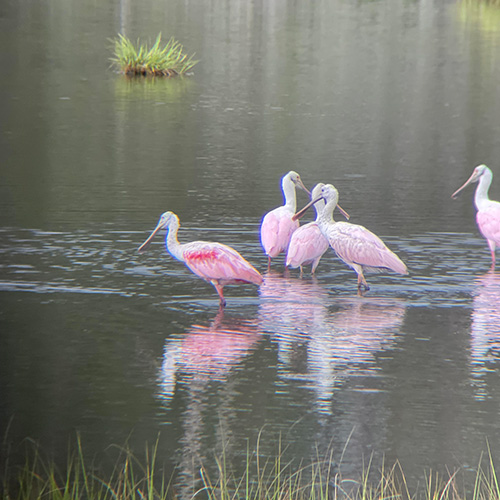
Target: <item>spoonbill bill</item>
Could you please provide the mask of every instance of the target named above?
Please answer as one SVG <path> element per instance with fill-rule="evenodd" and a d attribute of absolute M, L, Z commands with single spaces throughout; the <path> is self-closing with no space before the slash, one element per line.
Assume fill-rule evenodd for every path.
<path fill-rule="evenodd" d="M 474 201 L 477 212 L 476 219 L 477 225 L 481 233 L 488 243 L 492 260 L 491 269 L 495 270 L 495 250 L 497 245 L 500 246 L 500 203 L 489 199 L 488 192 L 492 181 L 493 175 L 491 170 L 483 164 L 476 167 L 468 180 L 456 191 L 451 195 L 454 199 L 466 186 L 477 181 L 478 185 L 475 192 Z"/>
<path fill-rule="evenodd" d="M 268 256 L 268 268 L 270 268 L 271 258 L 277 257 L 279 254 L 287 251 L 292 234 L 300 225 L 298 220 L 291 220 L 296 211 L 296 186 L 311 194 L 304 185 L 298 173 L 294 171 L 289 171 L 282 179 L 282 190 L 284 198 L 284 205 L 276 208 L 269 212 L 263 217 L 260 230 L 261 243 L 266 255 Z"/>
<path fill-rule="evenodd" d="M 339 196 L 336 188 L 330 184 L 325 184 L 321 190 L 321 194 L 318 198 L 314 199 L 292 218 L 297 219 L 301 217 L 309 207 L 323 199 L 325 204 L 320 210 L 317 221 L 319 228 L 339 258 L 356 271 L 358 279 L 358 294 L 362 296 L 364 291 L 370 290 L 362 271 L 380 271 L 387 268 L 400 274 L 408 274 L 407 268 L 400 258 L 387 247 L 380 238 L 363 226 L 345 222 L 335 222 L 333 218 L 333 211 L 337 205 Z"/>
<path fill-rule="evenodd" d="M 262 284 L 262 275 L 234 249 L 226 245 L 216 242 L 196 241 L 183 244 L 179 243 L 177 236 L 180 225 L 179 218 L 172 212 L 168 211 L 162 214 L 156 227 L 143 244 L 138 248 L 139 252 L 144 251 L 159 230 L 166 229 L 165 243 L 167 251 L 175 258 L 183 262 L 196 275 L 209 282 L 215 287 L 220 299 L 220 307 L 222 308 L 227 304 L 223 294 L 223 287 L 232 284 L 249 283 L 257 285 Z"/>
<path fill-rule="evenodd" d="M 299 267 L 302 275 L 304 265 L 312 264 L 311 273 L 314 274 L 321 258 L 329 247 L 329 243 L 319 228 L 318 221 L 324 202 L 321 196 L 321 191 L 324 185 L 323 183 L 318 183 L 313 189 L 311 193 L 311 200 L 320 199 L 314 205 L 316 212 L 316 220 L 299 227 L 292 235 L 290 241 L 287 253 L 286 264 L 287 267 L 295 268 Z M 340 206 L 339 209 L 348 220 L 349 216 Z"/>

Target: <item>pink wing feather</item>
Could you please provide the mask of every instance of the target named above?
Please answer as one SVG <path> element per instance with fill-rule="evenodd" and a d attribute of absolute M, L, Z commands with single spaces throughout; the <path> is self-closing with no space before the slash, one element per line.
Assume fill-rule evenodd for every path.
<path fill-rule="evenodd" d="M 343 222 L 339 222 L 332 225 L 328 235 L 330 244 L 340 258 L 348 264 L 354 263 L 371 268 L 387 268 L 401 274 L 408 274 L 406 266 L 383 242 L 380 238 L 363 226 Z"/>
<path fill-rule="evenodd" d="M 283 207 L 278 207 L 264 216 L 261 227 L 261 242 L 266 254 L 272 258 L 287 250 L 292 234 L 300 225 L 298 221 L 292 221 L 293 212 Z"/>
<path fill-rule="evenodd" d="M 311 222 L 300 227 L 293 233 L 291 237 L 287 255 L 286 265 L 295 268 L 305 264 L 311 263 L 316 259 L 325 253 L 329 246 L 327 239 L 323 236 L 316 222 Z"/>
<path fill-rule="evenodd" d="M 183 254 L 184 259 L 187 266 L 192 272 L 204 279 L 209 281 L 216 280 L 226 284 L 242 281 L 253 283 L 258 285 L 262 283 L 262 277 L 258 271 L 235 250 L 228 246 L 214 242 L 206 242 L 198 241 L 184 245 Z"/>
<path fill-rule="evenodd" d="M 477 212 L 476 217 L 477 224 L 483 236 L 488 240 L 494 241 L 498 245 L 500 246 L 500 203 L 496 202 L 490 202 L 486 208 Z"/>

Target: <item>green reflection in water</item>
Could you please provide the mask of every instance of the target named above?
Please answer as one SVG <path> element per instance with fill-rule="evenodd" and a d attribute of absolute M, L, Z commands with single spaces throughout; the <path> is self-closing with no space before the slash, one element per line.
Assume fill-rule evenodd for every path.
<path fill-rule="evenodd" d="M 479 24 L 483 33 L 495 33 L 500 32 L 500 0 L 463 0 L 458 3 L 458 12 L 460 20 L 465 23 L 473 22 Z"/>
<path fill-rule="evenodd" d="M 156 101 L 160 100 L 166 103 L 175 103 L 180 101 L 195 85 L 193 81 L 188 78 L 181 75 L 174 79 L 168 79 L 152 77 L 144 78 L 132 77 L 125 75 L 120 75 L 115 82 L 115 96 L 118 98 L 124 98 L 136 100 L 152 100 Z"/>

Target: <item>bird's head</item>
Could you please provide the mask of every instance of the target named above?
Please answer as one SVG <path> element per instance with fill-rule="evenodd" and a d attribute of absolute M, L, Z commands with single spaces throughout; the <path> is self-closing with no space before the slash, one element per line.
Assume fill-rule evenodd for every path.
<path fill-rule="evenodd" d="M 168 211 L 163 213 L 160 217 L 157 227 L 160 229 L 167 227 L 169 224 L 174 218 L 178 220 L 177 216 L 172 212 Z"/>
<path fill-rule="evenodd" d="M 322 190 L 325 185 L 326 184 L 320 183 L 319 183 L 315 185 L 311 192 L 311 201 L 318 198 L 322 198 Z"/>
<path fill-rule="evenodd" d="M 331 184 L 327 184 L 322 187 L 321 192 L 321 197 L 325 202 L 327 204 L 336 205 L 338 201 L 339 197 L 339 194 L 337 189 Z"/>
<path fill-rule="evenodd" d="M 179 220 L 177 216 L 171 211 L 167 211 L 161 215 L 157 225 L 153 231 L 143 244 L 138 248 L 138 252 L 142 252 L 148 247 L 151 241 L 159 230 L 169 227 L 171 223 L 175 222 L 179 225 Z"/>
<path fill-rule="evenodd" d="M 329 184 L 319 184 L 313 189 L 320 193 L 317 197 L 311 196 L 311 202 L 298 212 L 293 215 L 292 219 L 297 220 L 301 218 L 307 210 L 309 208 L 316 203 L 321 200 L 325 201 L 325 206 L 332 207 L 332 212 L 336 205 L 344 217 L 345 217 L 348 221 L 350 217 L 348 213 L 338 205 L 338 201 L 339 195 L 337 189 L 333 185 Z"/>
<path fill-rule="evenodd" d="M 491 171 L 486 165 L 482 164 L 474 168 L 472 175 L 458 190 L 456 190 L 451 196 L 454 200 L 460 192 L 467 186 L 472 183 L 478 182 L 482 176 Z"/>
<path fill-rule="evenodd" d="M 290 179 L 296 187 L 298 187 L 303 190 L 309 194 L 310 194 L 310 192 L 305 186 L 302 181 L 300 176 L 297 172 L 293 171 L 291 171 L 284 177 L 284 181 L 286 179 Z"/>

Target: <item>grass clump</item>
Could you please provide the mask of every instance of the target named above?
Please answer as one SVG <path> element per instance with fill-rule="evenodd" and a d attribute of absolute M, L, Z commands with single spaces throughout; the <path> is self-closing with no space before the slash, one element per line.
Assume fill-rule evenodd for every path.
<path fill-rule="evenodd" d="M 331 452 L 324 456 L 317 455 L 308 462 L 287 460 L 280 441 L 276 457 L 262 458 L 258 444 L 254 452 L 247 446 L 243 470 L 236 471 L 225 449 L 215 460 L 215 467 L 198 463 L 198 487 L 183 495 L 178 493 L 183 489 L 168 478 L 160 461 L 159 439 L 153 446 L 146 446 L 144 458 L 139 459 L 127 448 L 112 447 L 119 452 L 115 464 L 107 473 L 102 472 L 101 466 L 84 458 L 81 441 L 78 436 L 75 449 L 69 451 L 66 467 L 59 468 L 50 460 L 43 458 L 37 445 L 29 440 L 24 465 L 14 466 L 4 463 L 0 471 L 0 500 L 371 500 L 500 500 L 500 487 L 490 450 L 485 464 L 480 460 L 475 472 L 467 479 L 460 468 L 443 476 L 429 471 L 416 488 L 409 486 L 401 466 L 397 461 L 391 468 L 383 465 L 376 470 L 371 460 L 363 465 L 358 477 L 344 477 L 341 472 L 342 464 L 335 461 Z"/>
<path fill-rule="evenodd" d="M 147 43 L 141 43 L 138 38 L 136 46 L 128 38 L 121 34 L 114 41 L 114 55 L 111 59 L 114 65 L 118 66 L 122 72 L 128 75 L 159 76 L 173 76 L 186 74 L 198 61 L 193 59 L 194 54 L 188 57 L 183 50 L 183 46 L 172 37 L 163 47 L 161 44 L 161 32 L 157 37 L 155 42 L 150 48 Z"/>
<path fill-rule="evenodd" d="M 111 471 L 104 473 L 99 471 L 99 467 L 84 458 L 80 439 L 78 436 L 76 449 L 69 451 L 66 465 L 61 468 L 52 461 L 44 457 L 36 443 L 28 440 L 24 465 L 12 466 L 7 462 L 0 473 L 0 500 L 172 500 L 174 496 L 170 482 L 157 464 L 158 442 L 151 447 L 146 446 L 145 458 L 141 461 L 136 458 L 128 448 L 118 448 L 118 457 Z"/>

